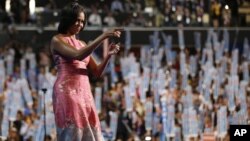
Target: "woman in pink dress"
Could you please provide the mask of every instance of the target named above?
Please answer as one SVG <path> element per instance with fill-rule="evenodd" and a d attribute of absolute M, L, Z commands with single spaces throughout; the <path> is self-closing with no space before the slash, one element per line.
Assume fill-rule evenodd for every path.
<path fill-rule="evenodd" d="M 61 18 L 58 29 L 58 34 L 53 37 L 51 41 L 51 50 L 57 69 L 57 79 L 54 85 L 53 92 L 53 107 L 55 116 L 55 120 L 57 128 L 57 141 L 101 141 L 102 137 L 99 119 L 96 111 L 93 97 L 91 91 L 87 70 L 90 69 L 93 74 L 97 76 L 101 75 L 111 56 L 119 51 L 119 45 L 115 44 L 110 44 L 108 53 L 104 59 L 100 64 L 97 64 L 91 54 L 100 44 L 105 39 L 111 37 L 120 37 L 122 29 L 115 29 L 107 31 L 102 34 L 89 44 L 76 38 L 76 35 L 84 28 L 86 21 L 86 17 L 82 6 L 75 2 L 73 3 L 63 9 L 61 13 Z"/>

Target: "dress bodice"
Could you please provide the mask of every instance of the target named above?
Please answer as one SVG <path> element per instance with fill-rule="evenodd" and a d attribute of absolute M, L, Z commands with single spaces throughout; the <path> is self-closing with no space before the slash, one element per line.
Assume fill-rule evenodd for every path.
<path fill-rule="evenodd" d="M 59 54 L 60 53 L 54 52 L 53 56 L 56 66 L 58 70 L 58 72 L 64 71 L 69 71 L 69 72 L 77 70 L 82 69 L 86 70 L 90 59 L 90 56 L 87 57 L 82 60 L 70 59 Z M 84 47 L 84 44 L 79 41 L 78 39 L 67 37 L 63 37 L 66 42 L 71 45 L 78 50 Z"/>

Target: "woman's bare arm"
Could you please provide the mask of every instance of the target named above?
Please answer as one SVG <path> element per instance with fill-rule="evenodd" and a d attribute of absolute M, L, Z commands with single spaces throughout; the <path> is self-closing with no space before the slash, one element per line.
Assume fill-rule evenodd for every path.
<path fill-rule="evenodd" d="M 120 49 L 120 45 L 119 44 L 115 44 L 111 43 L 109 46 L 109 50 L 108 53 L 102 61 L 101 63 L 96 62 L 96 61 L 93 56 L 90 57 L 90 61 L 88 66 L 92 71 L 93 74 L 97 77 L 103 76 L 102 75 L 106 67 L 109 62 L 109 58 L 110 59 L 112 55 L 116 54 Z"/>
<path fill-rule="evenodd" d="M 52 38 L 51 45 L 51 50 L 52 52 L 56 51 L 57 52 L 63 56 L 68 58 L 73 59 L 81 60 L 90 55 L 100 44 L 105 39 L 109 37 L 115 36 L 116 37 L 120 37 L 120 31 L 124 30 L 122 29 L 116 28 L 118 29 L 115 29 L 105 32 L 99 36 L 93 41 L 86 46 L 87 47 L 82 48 L 79 50 L 76 49 L 66 42 L 62 37 L 63 36 L 57 35 Z"/>
<path fill-rule="evenodd" d="M 53 52 L 55 51 L 62 55 L 63 56 L 72 59 L 82 60 L 83 59 L 92 53 L 106 37 L 104 34 L 102 34 L 88 45 L 86 47 L 82 48 L 79 50 L 75 49 L 72 45 L 68 44 L 60 35 L 57 35 L 52 38 L 51 45 L 51 51 Z"/>
<path fill-rule="evenodd" d="M 91 70 L 93 75 L 97 77 L 103 76 L 102 75 L 108 63 L 111 56 L 112 55 L 107 55 L 104 59 L 100 64 L 96 62 L 96 61 L 92 55 L 90 58 L 90 60 L 89 65 L 88 65 Z"/>

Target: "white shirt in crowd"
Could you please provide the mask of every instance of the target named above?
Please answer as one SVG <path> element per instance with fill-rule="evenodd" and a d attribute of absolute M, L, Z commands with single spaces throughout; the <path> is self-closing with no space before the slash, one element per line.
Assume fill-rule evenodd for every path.
<path fill-rule="evenodd" d="M 95 12 L 91 13 L 88 20 L 91 25 L 94 26 L 101 26 L 102 25 L 102 21 L 101 17 L 98 13 L 94 11 Z"/>
<path fill-rule="evenodd" d="M 115 26 L 116 25 L 116 21 L 112 15 L 107 15 L 104 19 L 104 24 L 105 22 L 107 26 Z"/>

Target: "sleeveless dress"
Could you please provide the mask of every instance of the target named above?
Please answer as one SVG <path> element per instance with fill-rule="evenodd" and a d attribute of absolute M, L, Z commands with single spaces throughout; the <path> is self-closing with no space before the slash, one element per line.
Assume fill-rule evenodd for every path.
<path fill-rule="evenodd" d="M 57 53 L 54 53 L 53 56 L 57 69 L 57 79 L 54 85 L 53 90 L 53 108 L 55 116 L 55 120 L 57 128 L 57 141 L 101 141 L 103 140 L 100 127 L 100 122 L 97 114 L 93 97 L 91 91 L 87 70 L 87 66 L 91 57 L 89 56 L 80 61 L 66 58 Z M 79 40 L 70 38 L 68 37 L 64 37 L 65 41 L 66 41 L 77 49 L 83 47 Z"/>

